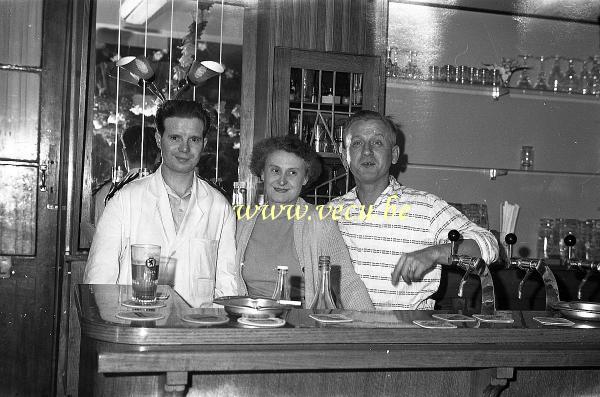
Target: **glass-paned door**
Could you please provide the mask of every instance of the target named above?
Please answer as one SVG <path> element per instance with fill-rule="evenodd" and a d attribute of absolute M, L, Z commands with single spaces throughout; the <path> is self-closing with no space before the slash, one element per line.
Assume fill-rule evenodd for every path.
<path fill-rule="evenodd" d="M 33 0 L 1 0 L 0 5 L 0 336 L 0 396 L 49 396 L 53 394 L 53 369 L 57 314 L 54 300 L 59 266 L 57 261 L 59 205 L 57 201 L 60 145 L 64 108 L 65 51 L 67 44 L 67 18 L 69 2 Z"/>

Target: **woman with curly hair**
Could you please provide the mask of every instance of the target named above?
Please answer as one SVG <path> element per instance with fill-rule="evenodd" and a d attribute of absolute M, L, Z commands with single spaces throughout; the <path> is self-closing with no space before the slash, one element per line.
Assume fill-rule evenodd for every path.
<path fill-rule="evenodd" d="M 299 197 L 304 186 L 307 186 L 319 176 L 321 169 L 319 159 L 311 147 L 293 136 L 266 138 L 256 144 L 253 150 L 250 167 L 251 171 L 264 181 L 265 207 L 251 216 L 238 219 L 236 237 L 237 247 L 236 262 L 241 268 L 239 272 L 241 294 L 255 296 L 271 297 L 277 281 L 277 266 L 282 265 L 288 266 L 291 298 L 305 302 L 305 307 L 310 304 L 315 295 L 318 281 L 318 256 L 329 255 L 331 263 L 332 288 L 338 307 L 355 310 L 375 310 L 363 283 L 353 269 L 349 254 L 335 221 L 322 215 L 328 211 L 318 212 L 315 207 Z"/>

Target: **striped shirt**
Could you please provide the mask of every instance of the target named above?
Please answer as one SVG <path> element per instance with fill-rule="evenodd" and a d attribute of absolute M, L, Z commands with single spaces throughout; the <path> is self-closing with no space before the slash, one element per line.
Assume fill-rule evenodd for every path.
<path fill-rule="evenodd" d="M 441 269 L 440 264 L 426 274 L 422 280 L 408 284 L 401 279 L 397 287 L 391 284 L 391 274 L 401 254 L 416 251 L 434 245 L 448 243 L 447 235 L 450 230 L 455 229 L 461 233 L 462 238 L 474 240 L 480 248 L 483 260 L 489 264 L 498 258 L 498 248 L 495 237 L 491 233 L 468 220 L 464 215 L 444 201 L 432 194 L 402 186 L 398 183 L 394 177 L 390 176 L 390 184 L 377 199 L 371 208 L 364 208 L 358 199 L 355 188 L 343 196 L 334 199 L 328 204 L 336 208 L 343 207 L 338 223 L 338 227 L 349 250 L 354 269 L 365 284 L 375 307 L 384 310 L 432 310 L 436 301 L 428 298 L 439 288 Z"/>

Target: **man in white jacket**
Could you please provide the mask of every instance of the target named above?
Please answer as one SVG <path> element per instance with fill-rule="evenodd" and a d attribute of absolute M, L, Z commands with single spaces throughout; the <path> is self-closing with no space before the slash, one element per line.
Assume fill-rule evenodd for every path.
<path fill-rule="evenodd" d="M 192 101 L 168 100 L 159 107 L 156 117 L 156 140 L 162 155 L 162 163 L 157 172 L 147 177 L 133 181 L 121 189 L 108 203 L 98 224 L 85 269 L 84 283 L 105 283 L 131 284 L 130 244 L 155 244 L 161 246 L 161 256 L 160 267 L 175 266 L 174 289 L 193 307 L 210 305 L 215 297 L 237 294 L 235 259 L 235 216 L 228 201 L 221 193 L 196 176 L 194 170 L 204 146 L 210 119 L 201 104 Z"/>

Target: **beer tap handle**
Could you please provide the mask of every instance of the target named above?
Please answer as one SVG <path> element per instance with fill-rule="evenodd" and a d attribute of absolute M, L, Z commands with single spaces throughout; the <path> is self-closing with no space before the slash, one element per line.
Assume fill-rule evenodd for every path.
<path fill-rule="evenodd" d="M 465 272 L 461 280 L 460 281 L 457 296 L 462 298 L 463 296 L 463 290 L 470 273 L 469 271 L 465 271 Z"/>
<path fill-rule="evenodd" d="M 571 259 L 574 259 L 572 253 L 573 255 L 573 247 L 574 247 L 576 243 L 576 239 L 574 235 L 568 234 L 570 235 L 565 236 L 563 241 L 568 248 L 568 253 L 566 262 L 568 266 L 571 266 Z"/>
<path fill-rule="evenodd" d="M 525 275 L 519 284 L 518 289 L 518 299 L 521 300 L 522 298 L 522 289 L 525 282 L 530 276 L 531 274 L 534 270 L 532 269 L 528 269 L 525 274 Z"/>
<path fill-rule="evenodd" d="M 456 254 L 457 246 L 457 242 L 460 238 L 460 233 L 456 230 L 452 229 L 448 234 L 448 239 L 450 240 L 451 244 L 450 251 L 450 255 L 448 259 L 448 264 L 451 265 L 455 265 L 458 263 L 459 259 L 457 255 Z"/>
<path fill-rule="evenodd" d="M 586 272 L 586 274 L 578 286 L 577 299 L 580 300 L 582 299 L 582 290 L 585 283 L 587 282 L 593 271 L 594 270 L 590 269 Z"/>
<path fill-rule="evenodd" d="M 517 236 L 513 233 L 507 233 L 505 237 L 505 242 L 507 245 L 507 260 L 506 267 L 507 269 L 511 267 L 513 255 L 512 256 L 513 251 L 513 247 L 514 245 L 517 241 Z"/>

